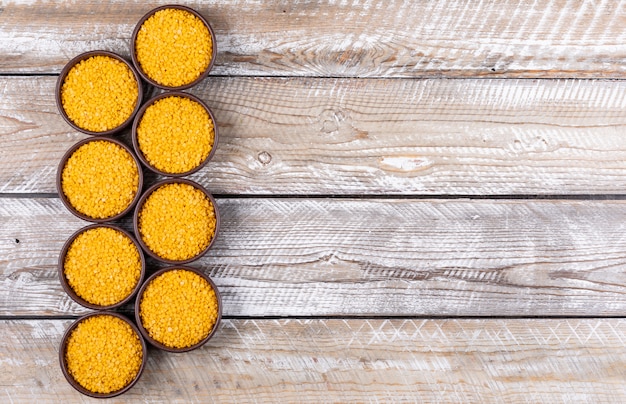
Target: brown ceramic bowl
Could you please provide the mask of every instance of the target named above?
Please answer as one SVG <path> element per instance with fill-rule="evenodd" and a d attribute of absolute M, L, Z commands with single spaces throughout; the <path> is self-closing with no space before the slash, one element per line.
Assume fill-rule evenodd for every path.
<path fill-rule="evenodd" d="M 133 63 L 141 76 L 144 80 L 156 87 L 167 90 L 181 90 L 189 88 L 197 84 L 205 78 L 213 67 L 217 52 L 217 46 L 213 29 L 206 19 L 197 11 L 185 6 L 172 4 L 158 7 L 150 11 L 140 19 L 133 32 L 131 39 L 131 55 Z M 208 29 L 212 43 L 212 53 L 211 58 L 207 67 L 194 81 L 180 86 L 174 87 L 163 85 L 158 83 L 144 72 L 136 56 L 136 41 L 139 30 L 147 19 L 157 12 L 165 9 L 177 9 L 186 11 L 196 16 Z"/>
<path fill-rule="evenodd" d="M 70 126 L 76 130 L 89 135 L 96 136 L 103 136 L 115 134 L 122 130 L 132 122 L 135 115 L 141 106 L 143 95 L 143 87 L 141 78 L 134 66 L 119 55 L 108 51 L 98 50 L 84 53 L 77 56 L 68 62 L 62 70 L 56 84 L 55 96 L 58 109 L 61 115 Z M 61 99 L 61 89 L 66 77 L 71 69 L 77 64 L 82 61 L 94 56 L 107 56 L 115 59 L 125 64 L 132 72 L 136 80 L 138 87 L 138 99 L 132 114 L 122 124 L 115 128 L 105 131 L 97 132 L 84 129 L 76 125 L 68 116 L 63 107 Z"/>
<path fill-rule="evenodd" d="M 158 182 L 149 188 L 142 196 L 136 206 L 133 217 L 134 232 L 139 243 L 147 254 L 158 261 L 172 265 L 180 265 L 189 263 L 196 260 L 204 255 L 213 245 L 218 235 L 220 227 L 220 217 L 217 205 L 215 200 L 213 197 L 205 188 L 194 182 L 183 178 L 173 178 Z M 188 259 L 177 261 L 172 260 L 161 257 L 151 250 L 145 243 L 139 230 L 139 214 L 145 202 L 152 192 L 163 185 L 173 183 L 180 183 L 190 185 L 203 192 L 212 204 L 214 209 L 216 222 L 215 227 L 215 232 L 211 240 L 205 249 L 195 256 Z"/>
<path fill-rule="evenodd" d="M 219 326 L 222 316 L 222 303 L 221 296 L 217 287 L 210 277 L 198 270 L 187 266 L 174 266 L 172 267 L 164 268 L 158 271 L 148 278 L 141 288 L 135 303 L 135 318 L 138 328 L 146 340 L 152 345 L 158 348 L 166 351 L 175 353 L 191 351 L 205 344 L 208 340 L 212 338 Z M 149 333 L 144 327 L 141 320 L 140 311 L 140 303 L 144 292 L 149 283 L 158 276 L 168 271 L 177 269 L 180 269 L 194 272 L 206 280 L 215 292 L 217 300 L 218 308 L 217 320 L 212 329 L 206 337 L 199 342 L 189 347 L 183 348 L 174 348 L 166 346 L 150 337 Z"/>
<path fill-rule="evenodd" d="M 62 158 L 57 170 L 56 185 L 59 196 L 62 202 L 69 211 L 76 216 L 84 220 L 96 223 L 103 223 L 116 220 L 124 216 L 131 211 L 141 196 L 141 192 L 143 184 L 143 175 L 141 163 L 130 148 L 118 140 L 106 137 L 91 137 L 78 142 L 69 149 Z M 61 185 L 62 177 L 62 172 L 67 161 L 76 150 L 81 146 L 91 141 L 105 141 L 114 143 L 118 145 L 128 152 L 132 157 L 136 164 L 139 178 L 137 192 L 134 198 L 128 206 L 123 211 L 116 215 L 106 218 L 100 219 L 96 219 L 77 211 L 71 204 L 68 198 L 64 193 Z"/>
<path fill-rule="evenodd" d="M 73 388 L 85 395 L 96 398 L 111 398 L 123 394 L 135 385 L 143 372 L 147 359 L 147 345 L 138 328 L 127 318 L 115 312 L 95 312 L 81 317 L 71 324 L 65 332 L 62 338 L 59 353 L 60 366 L 66 379 Z M 67 369 L 67 362 L 65 356 L 67 341 L 72 332 L 78 325 L 82 321 L 92 316 L 108 315 L 116 317 L 120 319 L 129 325 L 137 335 L 142 346 L 143 355 L 142 362 L 135 378 L 127 385 L 121 389 L 110 393 L 95 393 L 81 386 L 69 373 Z"/>
<path fill-rule="evenodd" d="M 140 161 L 150 170 L 162 176 L 177 177 L 185 176 L 196 172 L 203 168 L 212 158 L 217 147 L 219 137 L 217 123 L 211 109 L 199 98 L 187 93 L 181 92 L 166 92 L 153 97 L 144 104 L 135 117 L 132 128 L 132 141 L 135 152 Z M 147 108 L 154 104 L 158 100 L 169 97 L 180 97 L 189 99 L 198 103 L 205 109 L 213 123 L 214 129 L 214 143 L 207 157 L 196 167 L 188 171 L 181 173 L 168 173 L 160 170 L 150 164 L 143 154 L 139 145 L 137 131 L 139 125 Z"/>
<path fill-rule="evenodd" d="M 134 237 L 126 231 L 118 227 L 107 224 L 94 224 L 83 228 L 75 232 L 66 242 L 63 247 L 59 256 L 58 267 L 58 275 L 62 286 L 66 293 L 77 303 L 85 307 L 96 310 L 110 310 L 121 306 L 129 302 L 135 295 L 141 286 L 145 275 L 146 265 L 145 258 L 141 247 Z M 84 232 L 92 229 L 101 227 L 110 228 L 120 232 L 130 239 L 138 250 L 141 263 L 141 269 L 140 276 L 136 285 L 128 296 L 119 302 L 112 305 L 102 306 L 90 303 L 76 294 L 76 293 L 69 284 L 65 275 L 64 268 L 65 258 L 69 248 L 75 239 Z"/>

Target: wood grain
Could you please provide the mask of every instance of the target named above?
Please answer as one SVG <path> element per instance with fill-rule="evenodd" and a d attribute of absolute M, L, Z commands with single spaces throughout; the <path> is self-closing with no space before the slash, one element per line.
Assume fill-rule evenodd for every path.
<path fill-rule="evenodd" d="M 626 123 L 626 82 L 597 80 L 427 80 L 268 78 L 212 78 L 191 91 L 206 101 L 214 111 L 220 128 L 220 143 L 212 163 L 193 177 L 217 194 L 348 195 L 384 194 L 395 195 L 621 194 L 626 187 L 626 139 L 623 135 Z M 58 163 L 65 150 L 84 136 L 72 131 L 59 115 L 54 104 L 54 77 L 0 77 L 0 184 L 0 193 L 56 192 L 54 182 Z"/>
<path fill-rule="evenodd" d="M 218 52 L 214 74 L 227 75 L 246 75 L 376 77 L 459 77 L 495 75 L 505 77 L 625 77 L 626 41 L 624 1 L 508 0 L 469 1 L 463 0 L 375 1 L 229 1 L 221 0 L 212 2 L 192 1 L 184 2 L 206 16 L 216 31 Z M 0 14 L 0 73 L 58 73 L 67 61 L 78 54 L 89 50 L 106 49 L 128 56 L 130 36 L 140 17 L 152 8 L 170 1 L 85 1 L 77 2 L 16 0 L 6 2 Z"/>
<path fill-rule="evenodd" d="M 626 402 L 626 317 L 626 278 L 626 146 L 626 0 L 415 0 L 295 0 L 186 1 L 206 16 L 216 30 L 218 54 L 212 75 L 190 91 L 207 101 L 217 117 L 221 138 L 214 161 L 192 177 L 218 196 L 223 228 L 213 249 L 193 265 L 211 276 L 221 290 L 226 317 L 214 339 L 195 352 L 175 355 L 151 349 L 145 375 L 129 393 L 111 402 L 475 402 L 498 403 L 557 402 Z M 87 50 L 106 49 L 129 56 L 129 39 L 135 24 L 147 10 L 172 1 L 121 1 L 0 0 L 0 341 L 0 402 L 95 402 L 75 392 L 64 379 L 58 365 L 58 344 L 72 317 L 88 312 L 65 295 L 57 278 L 57 259 L 62 245 L 72 232 L 88 224 L 70 215 L 54 196 L 57 165 L 64 151 L 84 136 L 71 130 L 58 114 L 53 94 L 58 72 L 73 57 Z M 494 196 L 544 197 L 549 199 L 488 199 Z M 161 266 L 149 259 L 148 275 Z M 556 195 L 588 200 L 550 199 Z M 128 217 L 120 225 L 130 229 Z M 129 130 L 120 137 L 129 142 Z"/>
<path fill-rule="evenodd" d="M 621 316 L 626 310 L 626 201 L 601 201 L 381 200 L 291 199 L 220 199 L 218 203 L 222 220 L 221 231 L 214 247 L 206 256 L 194 264 L 212 277 L 222 292 L 225 316 L 344 316 L 359 315 L 382 316 Z M 62 291 L 56 272 L 57 257 L 65 240 L 85 223 L 67 213 L 57 199 L 5 199 L 0 199 L 0 316 L 73 315 L 86 312 Z"/>
<path fill-rule="evenodd" d="M 143 376 L 131 390 L 114 401 L 153 403 L 160 402 L 472 402 L 497 403 L 558 402 L 625 402 L 626 354 L 623 349 L 626 321 L 622 319 L 494 320 L 287 320 L 226 320 L 209 344 L 195 351 L 177 355 L 151 350 Z M 6 343 L 0 348 L 3 370 L 0 375 L 0 396 L 3 402 L 29 402 L 47 400 L 55 402 L 89 401 L 69 387 L 58 366 L 58 347 L 63 330 L 71 323 L 65 320 L 4 321 L 0 322 Z"/>

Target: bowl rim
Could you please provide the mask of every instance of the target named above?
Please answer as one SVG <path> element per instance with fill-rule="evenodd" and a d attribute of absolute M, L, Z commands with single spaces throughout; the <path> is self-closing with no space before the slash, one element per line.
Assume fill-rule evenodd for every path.
<path fill-rule="evenodd" d="M 144 370 L 147 360 L 148 351 L 146 342 L 141 332 L 138 328 L 128 317 L 112 311 L 100 311 L 87 314 L 82 316 L 77 319 L 67 328 L 62 337 L 59 349 L 59 361 L 61 369 L 66 379 L 71 386 L 79 392 L 85 395 L 96 398 L 111 398 L 123 394 L 135 385 L 140 378 Z M 136 376 L 129 384 L 119 390 L 109 393 L 95 393 L 81 386 L 69 373 L 67 369 L 67 363 L 65 356 L 67 341 L 73 330 L 84 320 L 91 317 L 109 315 L 120 319 L 129 325 L 137 335 L 142 347 L 143 354 L 141 364 Z"/>
<path fill-rule="evenodd" d="M 130 212 L 141 197 L 144 180 L 143 176 L 142 165 L 132 149 L 120 141 L 109 137 L 99 136 L 94 136 L 82 140 L 74 144 L 65 153 L 58 164 L 56 179 L 56 186 L 59 197 L 66 208 L 77 217 L 86 221 L 97 223 L 105 223 L 114 221 L 124 216 Z M 77 211 L 71 204 L 69 200 L 62 190 L 62 173 L 67 161 L 76 150 L 85 144 L 94 141 L 104 141 L 111 142 L 121 147 L 128 152 L 133 159 L 137 167 L 138 175 L 138 188 L 135 196 L 129 205 L 121 212 L 111 217 L 100 219 L 93 218 Z"/>
<path fill-rule="evenodd" d="M 218 207 L 214 198 L 206 189 L 196 182 L 183 178 L 171 178 L 159 181 L 147 189 L 142 195 L 135 207 L 133 215 L 133 229 L 137 240 L 146 253 L 151 257 L 160 262 L 171 265 L 183 265 L 194 261 L 202 257 L 210 250 L 218 236 L 221 221 Z M 207 247 L 195 256 L 184 260 L 176 261 L 160 257 L 150 249 L 148 247 L 143 240 L 139 227 L 138 218 L 139 220 L 139 213 L 148 197 L 158 188 L 164 185 L 173 183 L 181 183 L 193 186 L 205 194 L 213 206 L 216 221 L 214 234 Z"/>
<path fill-rule="evenodd" d="M 222 302 L 221 295 L 214 281 L 207 275 L 198 269 L 184 265 L 167 266 L 159 270 L 146 279 L 138 293 L 134 310 L 136 323 L 145 340 L 155 347 L 164 351 L 176 353 L 187 352 L 199 348 L 212 338 L 219 327 L 222 317 Z M 205 279 L 213 289 L 216 296 L 218 307 L 217 319 L 212 329 L 207 336 L 197 343 L 189 347 L 183 348 L 175 348 L 169 347 L 153 339 L 143 325 L 141 320 L 140 311 L 140 303 L 144 292 L 147 286 L 157 277 L 164 273 L 174 270 L 186 270 L 195 273 Z"/>
<path fill-rule="evenodd" d="M 145 256 L 141 247 L 135 238 L 127 231 L 118 226 L 105 223 L 99 224 L 92 224 L 82 228 L 73 233 L 66 241 L 63 246 L 58 260 L 57 269 L 59 280 L 65 292 L 77 303 L 85 307 L 95 310 L 110 310 L 121 306 L 129 302 L 134 297 L 141 287 L 146 271 L 146 263 Z M 138 250 L 141 264 L 140 275 L 137 283 L 133 288 L 130 294 L 118 303 L 106 306 L 102 306 L 90 303 L 78 295 L 69 284 L 64 273 L 64 265 L 67 252 L 74 241 L 79 235 L 89 230 L 102 227 L 112 229 L 120 232 L 130 239 Z"/>
<path fill-rule="evenodd" d="M 68 62 L 61 71 L 56 83 L 55 92 L 55 97 L 58 110 L 65 121 L 74 129 L 80 132 L 93 136 L 104 136 L 116 134 L 128 126 L 133 120 L 136 114 L 141 107 L 144 93 L 142 78 L 136 69 L 134 65 L 120 55 L 116 53 L 104 50 L 92 50 L 78 55 Z M 125 64 L 132 72 L 137 84 L 138 90 L 138 94 L 137 101 L 132 113 L 123 123 L 116 127 L 102 132 L 91 131 L 80 127 L 71 120 L 63 108 L 61 96 L 61 89 L 66 77 L 69 72 L 76 64 L 93 56 L 108 56 L 117 60 Z"/>
<path fill-rule="evenodd" d="M 214 155 L 218 145 L 219 136 L 217 123 L 213 113 L 206 103 L 199 98 L 191 94 L 178 91 L 160 93 L 148 100 L 140 109 L 135 116 L 132 127 L 132 142 L 135 153 L 143 165 L 151 171 L 157 174 L 168 177 L 183 177 L 194 173 L 205 167 Z M 160 170 L 150 164 L 143 154 L 139 145 L 137 130 L 140 123 L 146 110 L 157 101 L 168 97 L 180 97 L 189 99 L 198 103 L 206 110 L 213 123 L 214 131 L 214 139 L 212 148 L 206 158 L 196 167 L 188 171 L 181 173 L 168 173 Z"/>
<path fill-rule="evenodd" d="M 130 42 L 130 51 L 132 61 L 138 73 L 145 81 L 158 88 L 165 90 L 183 90 L 194 86 L 204 79 L 209 73 L 213 67 L 217 52 L 217 46 L 214 31 L 210 23 L 197 11 L 189 7 L 177 4 L 169 4 L 157 7 L 147 12 L 138 22 L 133 31 Z M 199 18 L 208 29 L 212 43 L 212 49 L 211 58 L 207 67 L 196 79 L 189 83 L 179 86 L 168 86 L 160 84 L 146 74 L 141 67 L 136 55 L 136 43 L 137 35 L 144 22 L 155 13 L 165 9 L 177 9 L 189 12 Z"/>

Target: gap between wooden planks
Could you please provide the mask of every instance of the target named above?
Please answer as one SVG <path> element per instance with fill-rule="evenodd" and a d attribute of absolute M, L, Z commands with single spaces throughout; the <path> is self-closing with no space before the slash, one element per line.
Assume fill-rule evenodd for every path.
<path fill-rule="evenodd" d="M 210 77 L 191 91 L 207 102 L 216 115 L 220 132 L 220 142 L 213 161 L 193 178 L 217 194 L 244 195 L 513 195 L 622 194 L 626 188 L 626 138 L 623 134 L 626 123 L 626 81 L 588 80 L 429 80 L 270 78 L 232 78 Z M 53 96 L 56 77 L 0 77 L 0 193 L 56 193 L 54 182 L 58 163 L 69 146 L 86 136 L 72 131 L 57 112 Z"/>
<path fill-rule="evenodd" d="M 222 292 L 225 316 L 515 316 L 622 316 L 626 310 L 626 201 L 369 200 L 329 199 L 218 199 L 222 222 L 221 231 L 213 248 L 206 256 L 194 264 L 212 277 Z M 87 312 L 63 293 L 56 272 L 58 255 L 65 240 L 75 231 L 88 224 L 68 214 L 58 199 L 2 198 L 0 206 L 0 316 L 68 316 Z M 150 264 L 149 273 L 157 268 Z"/>
<path fill-rule="evenodd" d="M 260 2 L 219 0 L 214 2 L 188 1 L 184 3 L 199 10 L 216 30 L 218 54 L 214 73 L 224 75 L 382 77 L 459 77 L 496 75 L 504 77 L 625 77 L 626 42 L 624 1 L 579 1 L 555 0 L 538 2 L 533 0 L 443 1 L 352 1 L 286 2 L 277 0 Z M 128 57 L 130 36 L 140 17 L 152 8 L 171 1 L 86 1 L 76 2 L 19 0 L 7 2 L 0 11 L 0 73 L 58 73 L 68 60 L 80 53 L 96 49 L 112 50 Z"/>
<path fill-rule="evenodd" d="M 336 320 L 285 320 L 225 320 L 213 339 L 196 351 L 177 355 L 151 349 L 145 372 L 137 384 L 123 396 L 124 400 L 147 402 L 327 402 L 419 401 L 424 402 L 498 402 L 517 403 L 540 402 L 585 402 L 592 396 L 594 402 L 626 402 L 626 355 L 624 349 L 625 319 L 461 320 L 376 320 L 358 319 Z M 3 370 L 0 374 L 0 398 L 4 402 L 39 401 L 42 397 L 59 403 L 83 398 L 64 380 L 58 364 L 58 347 L 63 331 L 71 322 L 67 320 L 2 320 L 0 324 L 5 342 L 0 349 Z"/>

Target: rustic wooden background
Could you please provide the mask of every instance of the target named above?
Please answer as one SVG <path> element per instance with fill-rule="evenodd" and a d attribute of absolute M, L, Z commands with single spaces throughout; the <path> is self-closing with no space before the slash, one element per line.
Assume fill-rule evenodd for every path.
<path fill-rule="evenodd" d="M 216 29 L 218 55 L 212 75 L 191 91 L 207 102 L 217 117 L 221 138 L 213 162 L 192 177 L 216 195 L 224 223 L 215 247 L 195 265 L 211 275 L 223 294 L 225 322 L 207 346 L 187 354 L 170 354 L 151 349 L 147 368 L 138 385 L 115 401 L 242 402 L 626 402 L 626 1 L 594 0 L 417 0 L 235 1 L 184 2 L 202 13 Z M 67 213 L 57 197 L 54 182 L 57 164 L 65 150 L 85 136 L 71 130 L 56 111 L 53 92 L 58 73 L 69 59 L 87 50 L 106 49 L 128 56 L 129 38 L 140 16 L 165 1 L 0 1 L 0 402 L 89 402 L 66 383 L 56 361 L 61 334 L 75 317 L 88 312 L 64 295 L 54 269 L 61 246 L 70 234 L 87 224 Z"/>

